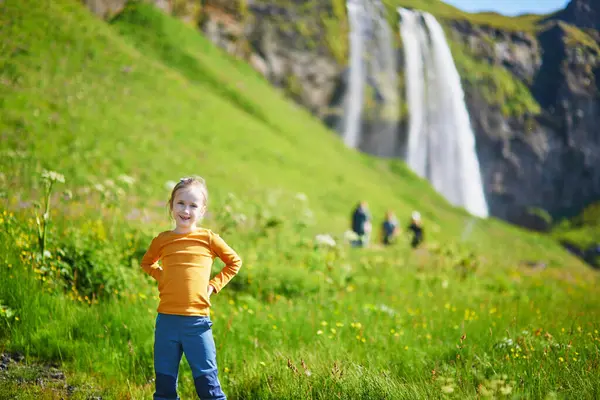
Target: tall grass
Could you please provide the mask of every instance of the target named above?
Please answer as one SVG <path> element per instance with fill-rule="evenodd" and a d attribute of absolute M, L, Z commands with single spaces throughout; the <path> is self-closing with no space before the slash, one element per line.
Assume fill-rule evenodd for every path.
<path fill-rule="evenodd" d="M 597 281 L 577 272 L 557 269 L 538 271 L 518 267 L 499 270 L 484 266 L 480 257 L 463 253 L 459 247 L 444 245 L 426 252 L 411 253 L 404 242 L 389 251 L 352 249 L 341 243 L 334 248 L 318 246 L 308 235 L 293 227 L 265 228 L 259 240 L 260 219 L 250 219 L 236 229 L 230 240 L 249 262 L 226 290 L 214 298 L 213 318 L 222 381 L 231 398 L 332 398 L 391 398 L 438 397 L 445 393 L 461 398 L 491 393 L 542 397 L 554 393 L 569 397 L 595 397 L 598 389 L 598 314 Z M 100 378 L 103 386 L 110 382 L 114 396 L 148 397 L 152 390 L 152 332 L 156 301 L 155 288 L 141 275 L 128 286 L 96 305 L 55 291 L 28 256 L 27 237 L 34 238 L 33 227 L 21 226 L 16 237 L 23 247 L 18 249 L 4 236 L 6 262 L 2 267 L 0 297 L 17 315 L 3 328 L 10 348 L 45 361 L 59 360 L 75 371 Z M 181 368 L 183 396 L 192 396 L 193 386 L 186 363 Z M 219 227 L 218 221 L 209 221 L 210 226 Z M 112 391 L 101 391 L 108 397 Z"/>

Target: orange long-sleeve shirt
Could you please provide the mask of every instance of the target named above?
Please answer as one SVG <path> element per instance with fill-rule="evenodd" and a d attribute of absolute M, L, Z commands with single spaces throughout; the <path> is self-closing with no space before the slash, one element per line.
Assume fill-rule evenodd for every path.
<path fill-rule="evenodd" d="M 200 228 L 193 232 L 185 234 L 179 234 L 172 231 L 166 231 L 161 233 L 153 239 L 141 262 L 141 268 L 158 282 L 160 300 L 158 308 L 159 313 L 196 316 L 210 316 L 210 303 L 207 291 L 209 283 L 218 292 L 235 276 L 241 267 L 242 261 L 233 249 L 227 245 L 219 235 L 207 229 Z M 219 257 L 226 265 L 211 281 L 210 275 L 214 257 Z M 157 263 L 160 259 L 162 266 Z"/>

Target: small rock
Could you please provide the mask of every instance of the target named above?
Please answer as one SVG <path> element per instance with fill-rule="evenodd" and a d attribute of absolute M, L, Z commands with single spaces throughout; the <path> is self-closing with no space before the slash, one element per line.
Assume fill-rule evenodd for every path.
<path fill-rule="evenodd" d="M 50 377 L 51 378 L 57 380 L 65 380 L 66 378 L 63 372 L 61 371 L 51 371 L 49 375 Z"/>

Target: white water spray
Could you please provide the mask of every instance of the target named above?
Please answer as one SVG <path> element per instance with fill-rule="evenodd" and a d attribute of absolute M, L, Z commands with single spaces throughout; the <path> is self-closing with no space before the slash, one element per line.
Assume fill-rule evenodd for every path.
<path fill-rule="evenodd" d="M 438 22 L 432 15 L 399 8 L 406 67 L 407 98 L 409 103 L 410 117 L 406 159 L 408 164 L 416 173 L 430 181 L 434 187 L 452 203 L 463 207 L 472 214 L 481 217 L 488 217 L 488 207 L 485 199 L 475 145 L 475 139 L 465 102 L 459 74 L 456 68 L 442 28 Z"/>
<path fill-rule="evenodd" d="M 361 0 L 348 0 L 347 7 L 350 30 L 350 64 L 348 84 L 347 103 L 344 118 L 343 138 L 345 143 L 348 147 L 355 148 L 359 146 L 362 120 L 362 111 L 366 73 L 363 57 L 365 21 L 366 8 Z"/>

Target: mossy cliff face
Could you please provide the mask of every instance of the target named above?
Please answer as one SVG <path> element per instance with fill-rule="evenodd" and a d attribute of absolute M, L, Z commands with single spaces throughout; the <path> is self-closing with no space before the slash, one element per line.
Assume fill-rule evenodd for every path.
<path fill-rule="evenodd" d="M 534 31 L 511 31 L 458 21 L 451 22 L 454 41 L 462 44 L 472 58 L 483 62 L 495 70 L 494 77 L 499 78 L 508 71 L 507 80 L 499 79 L 493 84 L 488 83 L 485 73 L 472 75 L 473 69 L 461 68 L 461 59 L 456 59 L 465 85 L 471 117 L 477 136 L 478 153 L 480 158 L 487 196 L 493 214 L 516 223 L 536 228 L 543 228 L 544 224 L 536 214 L 528 211 L 532 208 L 541 208 L 556 216 L 572 214 L 600 197 L 600 138 L 596 133 L 596 126 L 600 121 L 600 105 L 598 97 L 600 60 L 597 43 L 589 33 L 557 20 L 549 18 Z"/>
<path fill-rule="evenodd" d="M 345 7 L 336 7 L 336 2 L 310 1 L 295 2 L 282 1 L 238 3 L 238 10 L 232 10 L 231 2 L 225 2 L 218 0 L 207 0 L 204 4 L 199 24 L 202 30 L 212 41 L 232 54 L 245 59 L 274 85 L 281 88 L 290 96 L 319 117 L 324 118 L 328 115 L 330 102 L 338 79 L 343 71 L 342 58 L 346 52 L 341 46 L 347 41 L 328 41 L 327 37 L 345 37 L 344 24 L 340 18 L 344 18 Z"/>
<path fill-rule="evenodd" d="M 102 18 L 108 19 L 121 12 L 128 0 L 81 0 L 93 13 Z M 168 12 L 172 12 L 171 2 L 174 0 L 152 0 L 151 2 L 163 10 Z"/>
<path fill-rule="evenodd" d="M 595 133 L 600 121 L 600 60 L 598 48 L 598 14 L 592 0 L 573 0 L 566 10 L 548 17 L 526 16 L 512 19 L 494 14 L 467 15 L 445 6 L 438 16 L 446 29 L 456 63 L 462 78 L 472 122 L 477 138 L 477 148 L 483 175 L 486 194 L 492 215 L 526 226 L 543 228 L 537 213 L 528 212 L 533 208 L 546 210 L 553 216 L 573 214 L 600 197 L 600 136 Z M 244 59 L 272 83 L 331 127 L 338 127 L 346 81 L 348 49 L 348 28 L 345 1 L 339 0 L 204 0 L 191 8 L 188 0 L 172 0 L 169 10 L 196 25 L 216 44 L 231 54 Z M 407 114 L 405 98 L 397 125 L 400 141 L 405 140 Z M 401 92 L 403 85 L 402 38 L 396 33 L 396 40 Z M 393 14 L 396 6 L 409 5 L 407 0 L 399 0 L 389 5 L 389 15 Z M 124 0 L 86 0 L 89 4 L 117 2 Z M 397 32 L 397 23 L 392 22 L 392 29 Z"/>

